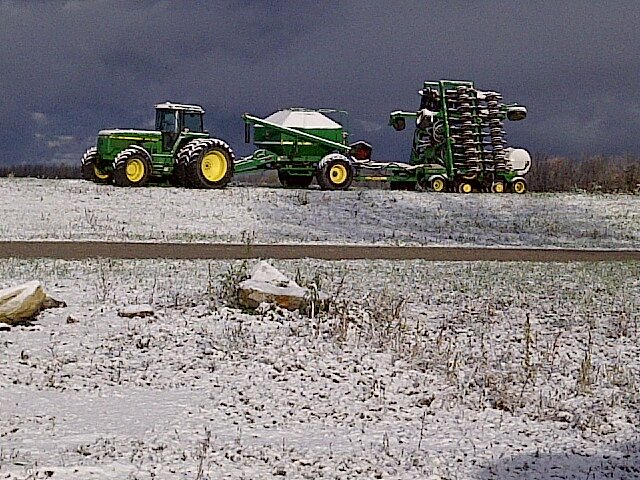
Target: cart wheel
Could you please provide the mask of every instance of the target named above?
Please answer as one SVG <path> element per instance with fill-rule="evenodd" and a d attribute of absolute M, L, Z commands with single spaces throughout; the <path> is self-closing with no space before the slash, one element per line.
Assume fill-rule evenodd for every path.
<path fill-rule="evenodd" d="M 512 184 L 512 191 L 518 194 L 524 194 L 527 190 L 527 185 L 524 179 L 516 179 Z"/>
<path fill-rule="evenodd" d="M 495 181 L 491 186 L 491 192 L 496 193 L 504 193 L 505 189 L 505 185 L 504 182 L 500 181 Z"/>
<path fill-rule="evenodd" d="M 437 178 L 432 179 L 430 184 L 431 188 L 432 191 L 440 193 L 441 192 L 445 191 L 446 185 L 444 178 L 439 177 L 435 177 Z"/>
<path fill-rule="evenodd" d="M 471 193 L 473 189 L 471 184 L 467 182 L 461 182 L 458 186 L 458 192 L 468 194 L 466 193 Z"/>
<path fill-rule="evenodd" d="M 316 177 L 318 183 L 321 189 L 326 190 L 347 190 L 350 186 L 353 180 L 354 174 L 354 170 L 349 160 L 344 156 L 340 154 L 331 154 L 326 156 L 319 162 Z"/>
<path fill-rule="evenodd" d="M 278 178 L 282 186 L 286 188 L 308 188 L 313 180 L 313 176 L 293 175 L 283 170 L 278 170 Z"/>

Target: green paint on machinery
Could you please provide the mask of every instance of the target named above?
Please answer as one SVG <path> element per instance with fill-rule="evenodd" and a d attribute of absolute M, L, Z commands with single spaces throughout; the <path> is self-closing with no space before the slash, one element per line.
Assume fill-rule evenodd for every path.
<path fill-rule="evenodd" d="M 321 189 L 332 190 L 347 190 L 355 177 L 354 159 L 369 160 L 372 149 L 366 142 L 346 143 L 349 135 L 342 125 L 328 116 L 328 114 L 338 114 L 346 117 L 347 113 L 339 110 L 323 109 L 290 108 L 278 111 L 264 119 L 247 114 L 243 115 L 245 126 L 245 142 L 251 142 L 251 133 L 253 129 L 253 142 L 257 149 L 253 154 L 236 162 L 235 173 L 243 173 L 264 170 L 277 170 L 279 179 L 284 187 L 307 188 L 315 177 Z"/>
<path fill-rule="evenodd" d="M 203 128 L 204 111 L 200 106 L 169 103 L 156 104 L 156 127 L 154 131 L 134 130 L 104 130 L 99 133 L 97 146 L 87 150 L 82 160 L 83 177 L 98 183 L 113 183 L 120 186 L 137 186 L 168 181 L 175 185 L 199 188 L 217 188 L 226 186 L 233 175 L 266 170 L 277 170 L 280 183 L 286 187 L 307 188 L 315 178 L 322 190 L 347 190 L 354 180 L 387 181 L 391 188 L 461 192 L 483 191 L 524 193 L 527 189 L 525 177 L 531 165 L 530 155 L 525 149 L 506 147 L 504 120 L 517 121 L 526 118 L 527 108 L 514 103 L 504 104 L 499 92 L 478 90 L 470 81 L 441 80 L 436 82 L 425 82 L 419 93 L 421 99 L 418 111 L 393 111 L 388 122 L 397 130 L 405 129 L 409 120 L 415 123 L 411 153 L 408 162 L 380 162 L 371 160 L 372 146 L 363 141 L 348 143 L 349 133 L 343 124 L 331 117 L 348 118 L 345 110 L 294 108 L 280 110 L 265 118 L 244 114 L 245 141 L 254 143 L 256 150 L 248 156 L 236 161 L 232 150 L 223 140 L 212 138 Z"/>
<path fill-rule="evenodd" d="M 231 148 L 224 141 L 210 137 L 203 124 L 204 111 L 200 106 L 168 103 L 155 105 L 156 114 L 155 131 L 127 129 L 103 130 L 99 132 L 96 147 L 88 148 L 82 159 L 82 174 L 85 179 L 98 183 L 113 183 L 119 186 L 140 186 L 168 181 L 175 185 L 196 188 L 223 188 L 233 176 L 234 154 Z"/>
<path fill-rule="evenodd" d="M 419 91 L 421 98 L 420 109 L 416 112 L 395 111 L 391 113 L 389 122 L 397 131 L 406 128 L 407 119 L 416 120 L 409 165 L 416 168 L 394 169 L 390 178 L 391 185 L 418 186 L 435 191 L 455 191 L 463 193 L 474 191 L 492 191 L 498 193 L 509 190 L 518 193 L 524 193 L 527 188 L 524 176 L 529 170 L 531 162 L 528 152 L 523 149 L 507 148 L 503 123 L 504 119 L 516 121 L 526 118 L 527 108 L 517 104 L 504 104 L 500 93 L 492 91 L 482 91 L 475 88 L 473 82 L 444 80 L 436 82 L 424 82 L 423 89 Z"/>

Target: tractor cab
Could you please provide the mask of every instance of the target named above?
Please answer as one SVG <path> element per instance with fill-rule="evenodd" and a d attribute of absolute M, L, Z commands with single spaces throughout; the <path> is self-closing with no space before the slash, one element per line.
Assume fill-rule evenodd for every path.
<path fill-rule="evenodd" d="M 165 103 L 156 105 L 156 115 L 155 130 L 161 132 L 162 138 L 162 148 L 164 152 L 171 151 L 176 141 L 182 132 L 205 133 L 203 123 L 204 111 L 201 106 L 177 104 L 167 102 Z"/>

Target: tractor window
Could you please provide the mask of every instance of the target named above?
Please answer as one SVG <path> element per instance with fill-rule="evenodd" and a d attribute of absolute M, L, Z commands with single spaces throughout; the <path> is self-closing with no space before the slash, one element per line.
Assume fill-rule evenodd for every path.
<path fill-rule="evenodd" d="M 177 132 L 177 125 L 176 112 L 171 110 L 157 110 L 156 117 L 156 130 L 163 132 Z"/>
<path fill-rule="evenodd" d="M 200 113 L 184 112 L 183 123 L 183 129 L 187 129 L 192 132 L 196 132 L 199 133 L 203 132 L 203 123 L 202 114 Z"/>

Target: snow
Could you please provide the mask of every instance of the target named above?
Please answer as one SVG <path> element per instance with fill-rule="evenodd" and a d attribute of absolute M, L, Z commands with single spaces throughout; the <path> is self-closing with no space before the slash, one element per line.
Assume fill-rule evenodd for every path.
<path fill-rule="evenodd" d="M 470 194 L 438 194 L 357 188 L 344 192 L 328 192 L 317 190 L 287 190 L 279 188 L 233 187 L 220 190 L 194 190 L 178 188 L 156 188 L 130 189 L 97 185 L 79 180 L 0 179 L 0 203 L 1 207 L 0 240 L 100 240 L 261 243 L 296 242 L 328 244 L 339 243 L 400 245 L 519 246 L 584 248 L 640 248 L 640 203 L 637 195 L 537 194 L 514 195 Z"/>
<path fill-rule="evenodd" d="M 640 264 L 433 263 L 420 261 L 277 261 L 274 266 L 302 283 L 317 282 L 337 296 L 329 312 L 311 318 L 276 308 L 249 314 L 226 306 L 221 292 L 244 263 L 216 261 L 78 261 L 1 259 L 0 278 L 20 280 L 38 277 L 51 292 L 70 306 L 42 313 L 35 324 L 0 332 L 0 478 L 120 479 L 125 478 L 262 478 L 284 473 L 286 478 L 474 478 L 479 479 L 640 478 L 639 404 L 640 344 L 638 340 Z M 155 317 L 126 319 L 116 315 L 121 306 L 147 302 L 154 306 Z"/>
<path fill-rule="evenodd" d="M 104 130 L 100 130 L 98 135 L 103 136 L 115 135 L 124 134 L 129 134 L 142 135 L 140 134 L 149 135 L 161 135 L 160 131 L 145 130 L 131 129 L 106 129 Z"/>
<path fill-rule="evenodd" d="M 107 479 L 328 478 L 439 479 L 640 479 L 640 333 L 640 262 L 565 263 L 271 260 L 272 265 L 305 288 L 313 284 L 333 297 L 328 310 L 309 316 L 272 307 L 250 312 L 234 307 L 235 286 L 258 261 L 98 260 L 73 261 L 0 259 L 0 289 L 33 279 L 68 306 L 42 312 L 31 325 L 0 328 L 0 478 Z M 168 188 L 121 189 L 73 181 L 2 179 L 0 239 L 202 240 L 502 245 L 639 248 L 638 197 L 621 195 L 446 195 L 368 190 L 329 192 L 236 187 L 215 192 Z M 123 318 L 117 312 L 148 303 L 154 316 Z"/>
<path fill-rule="evenodd" d="M 313 111 L 295 110 L 280 110 L 265 118 L 266 121 L 290 128 L 313 129 L 342 129 L 341 125 L 321 113 Z"/>
<path fill-rule="evenodd" d="M 204 109 L 199 105 L 185 104 L 181 104 L 169 102 L 164 102 L 166 103 L 156 104 L 154 108 L 158 109 L 185 110 L 200 113 L 204 113 Z"/>

